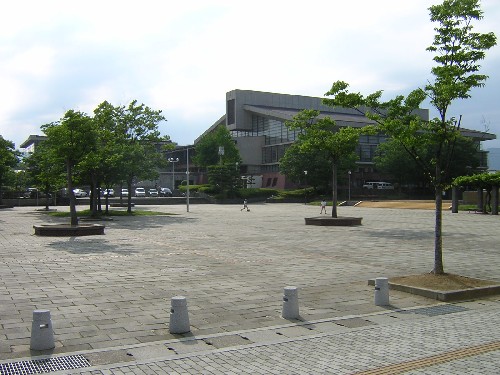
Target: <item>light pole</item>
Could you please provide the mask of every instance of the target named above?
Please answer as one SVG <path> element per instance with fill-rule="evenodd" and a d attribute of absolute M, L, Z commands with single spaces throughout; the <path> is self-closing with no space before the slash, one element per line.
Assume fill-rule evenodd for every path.
<path fill-rule="evenodd" d="M 190 196 L 189 185 L 190 181 L 189 180 L 189 147 L 187 147 L 186 150 L 186 177 L 187 181 L 186 186 L 186 209 L 188 213 L 189 211 L 189 200 Z"/>
<path fill-rule="evenodd" d="M 351 170 L 349 170 L 348 173 L 348 200 L 350 203 L 351 197 Z"/>
<path fill-rule="evenodd" d="M 219 146 L 218 150 L 218 154 L 220 159 L 220 165 L 222 165 L 222 158 L 224 155 L 224 146 Z"/>
<path fill-rule="evenodd" d="M 304 195 L 305 203 L 304 203 L 306 206 L 307 202 L 307 175 L 308 171 L 306 170 L 304 170 L 305 180 Z"/>
<path fill-rule="evenodd" d="M 172 157 L 167 159 L 168 161 L 168 162 L 172 163 L 172 194 L 175 189 L 175 171 L 174 167 L 176 162 L 179 162 L 179 158 L 172 158 Z"/>

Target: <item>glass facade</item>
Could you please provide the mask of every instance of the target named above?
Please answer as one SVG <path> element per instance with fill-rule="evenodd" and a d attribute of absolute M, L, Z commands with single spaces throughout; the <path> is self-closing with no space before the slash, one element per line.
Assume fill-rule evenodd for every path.
<path fill-rule="evenodd" d="M 278 171 L 278 165 L 279 161 L 284 154 L 286 150 L 293 142 L 297 140 L 299 132 L 298 130 L 291 130 L 286 127 L 284 121 L 275 120 L 252 114 L 252 131 L 232 131 L 231 135 L 236 138 L 240 137 L 265 136 L 265 145 L 262 149 L 262 164 L 264 164 L 263 169 L 267 171 Z M 381 133 L 375 135 L 364 135 L 360 136 L 359 144 L 356 149 L 357 154 L 360 162 L 367 163 L 371 163 L 376 154 L 377 145 L 386 141 L 387 137 Z"/>
<path fill-rule="evenodd" d="M 359 143 L 356 149 L 356 152 L 358 156 L 358 161 L 363 162 L 372 162 L 376 154 L 376 150 L 379 144 L 383 143 L 387 140 L 387 136 L 380 134 L 375 135 L 361 135 L 359 139 Z"/>
<path fill-rule="evenodd" d="M 265 137 L 265 144 L 269 145 L 294 142 L 297 138 L 299 131 L 295 130 L 289 130 L 285 125 L 283 121 L 275 120 L 256 115 L 252 115 L 252 131 L 232 131 L 231 134 L 234 137 L 240 137 L 263 136 Z"/>

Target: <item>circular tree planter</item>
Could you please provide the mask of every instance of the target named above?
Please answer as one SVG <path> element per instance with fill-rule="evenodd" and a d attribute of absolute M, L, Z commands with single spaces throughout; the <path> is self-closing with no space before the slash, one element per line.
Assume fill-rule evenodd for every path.
<path fill-rule="evenodd" d="M 352 226 L 361 225 L 362 217 L 339 217 L 335 218 L 329 217 L 323 217 L 318 217 L 305 218 L 305 225 L 332 226 Z"/>
<path fill-rule="evenodd" d="M 73 226 L 69 224 L 48 224 L 46 225 L 34 225 L 35 235 L 42 236 L 75 236 L 98 235 L 103 235 L 105 226 L 100 224 L 80 224 L 76 226 Z"/>

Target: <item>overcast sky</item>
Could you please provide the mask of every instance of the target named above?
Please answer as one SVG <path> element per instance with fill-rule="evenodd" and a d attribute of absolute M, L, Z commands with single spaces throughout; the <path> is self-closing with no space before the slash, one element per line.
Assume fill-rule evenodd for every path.
<path fill-rule="evenodd" d="M 327 0 L 323 1 L 257 0 L 248 1 L 220 0 L 146 0 L 141 2 L 125 0 L 89 0 L 82 2 L 51 0 L 18 0 L 3 3 L 0 16 L 0 135 L 19 146 L 30 134 L 41 134 L 40 125 L 61 119 L 67 109 L 76 109 L 92 114 L 93 109 L 105 99 L 115 105 L 126 105 L 134 99 L 155 109 L 161 109 L 168 120 L 159 127 L 162 133 L 181 145 L 189 144 L 225 113 L 225 93 L 233 89 L 252 90 L 321 97 L 337 79 L 348 82 L 353 90 L 367 94 L 382 88 L 386 99 L 422 86 L 431 78 L 432 54 L 424 50 L 432 43 L 434 32 L 427 8 L 440 0 Z M 463 116 L 463 127 L 491 132 L 500 136 L 500 46 L 487 52 L 482 72 L 490 76 L 485 88 L 474 90 L 472 98 L 455 104 L 452 113 Z M 494 32 L 500 38 L 500 1 L 482 0 L 485 18 L 477 24 L 475 31 Z M 485 142 L 485 148 L 500 147 L 500 140 Z"/>

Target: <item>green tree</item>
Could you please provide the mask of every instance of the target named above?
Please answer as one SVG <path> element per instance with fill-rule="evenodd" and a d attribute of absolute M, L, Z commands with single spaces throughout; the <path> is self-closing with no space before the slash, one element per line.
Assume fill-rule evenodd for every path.
<path fill-rule="evenodd" d="M 64 165 L 57 162 L 57 158 L 52 154 L 52 150 L 48 147 L 46 143 L 40 143 L 32 154 L 25 160 L 26 167 L 30 178 L 38 188 L 46 194 L 46 208 L 48 211 L 50 198 L 49 195 L 65 185 L 64 173 L 65 175 Z"/>
<path fill-rule="evenodd" d="M 333 171 L 333 167 L 327 151 L 323 150 L 317 150 L 301 147 L 301 141 L 298 140 L 287 148 L 286 152 L 280 160 L 280 172 L 285 175 L 292 181 L 313 187 L 317 191 L 326 191 L 331 188 L 331 178 Z M 347 176 L 348 171 L 355 169 L 356 165 L 357 155 L 354 153 L 347 155 L 338 162 L 338 175 L 341 176 Z M 342 179 L 339 176 L 340 183 Z"/>
<path fill-rule="evenodd" d="M 399 142 L 394 139 L 391 139 L 379 145 L 374 160 L 377 170 L 394 176 L 400 185 L 411 184 L 422 186 L 429 184 L 429 179 L 425 176 L 424 171 L 416 162 Z M 448 172 L 448 183 L 455 177 L 466 174 L 470 170 L 476 169 L 479 165 L 477 146 L 470 139 L 463 137 L 457 137 L 455 146 Z M 428 145 L 421 144 L 414 147 L 418 149 L 418 155 L 425 159 L 425 164 L 430 165 L 435 153 L 434 149 Z"/>
<path fill-rule="evenodd" d="M 15 150 L 13 142 L 7 140 L 0 136 L 0 204 L 2 204 L 2 195 L 3 197 L 2 187 L 5 183 L 9 174 L 19 161 L 19 152 Z"/>
<path fill-rule="evenodd" d="M 76 210 L 76 200 L 73 191 L 73 182 L 74 170 L 77 165 L 85 155 L 95 148 L 95 134 L 92 127 L 92 121 L 90 117 L 84 113 L 78 111 L 68 110 L 65 114 L 59 121 L 44 125 L 41 128 L 48 138 L 45 142 L 45 147 L 48 147 L 53 158 L 54 162 L 64 166 L 66 170 L 66 181 L 70 202 L 71 225 L 78 225 L 78 220 Z"/>
<path fill-rule="evenodd" d="M 116 109 L 117 120 L 115 134 L 117 144 L 112 148 L 120 155 L 120 168 L 123 179 L 126 183 L 129 191 L 128 200 L 128 213 L 132 211 L 131 206 L 132 186 L 134 179 L 155 179 L 158 174 L 157 167 L 165 162 L 162 153 L 165 149 L 159 149 L 157 146 L 160 141 L 164 143 L 169 140 L 168 136 L 161 137 L 158 128 L 159 123 L 165 120 L 161 110 L 154 110 L 134 100 L 130 103 L 128 107 L 120 107 Z"/>
<path fill-rule="evenodd" d="M 231 137 L 229 130 L 224 126 L 219 126 L 215 131 L 207 134 L 202 137 L 195 147 L 195 156 L 192 158 L 196 165 L 203 167 L 219 164 L 233 164 L 241 162 L 241 157 L 234 141 Z M 219 147 L 224 147 L 224 155 L 220 156 L 219 153 Z"/>
<path fill-rule="evenodd" d="M 498 190 L 500 186 L 500 171 L 495 173 L 485 173 L 470 175 L 456 177 L 453 181 L 453 186 L 460 187 L 469 187 L 478 189 L 486 191 L 486 198 L 483 203 L 482 209 L 483 213 L 487 213 L 489 209 L 493 214 L 498 215 Z M 493 208 L 491 202 L 491 197 L 493 191 L 494 197 Z"/>
<path fill-rule="evenodd" d="M 291 129 L 301 130 L 298 137 L 297 149 L 307 153 L 314 152 L 323 152 L 332 166 L 332 217 L 337 218 L 337 206 L 338 202 L 337 191 L 337 170 L 340 162 L 346 158 L 350 158 L 354 152 L 359 141 L 359 137 L 362 132 L 367 132 L 372 129 L 368 127 L 362 129 L 350 127 L 338 127 L 333 119 L 329 117 L 318 118 L 320 112 L 316 110 L 303 110 L 285 125 Z"/>
<path fill-rule="evenodd" d="M 365 97 L 359 93 L 351 93 L 347 90 L 348 86 L 345 82 L 338 81 L 333 84 L 331 90 L 325 95 L 333 97 L 326 100 L 332 105 L 355 108 L 378 123 L 382 132 L 392 137 L 402 145 L 423 170 L 434 188 L 435 196 L 434 274 L 444 274 L 442 243 L 442 192 L 447 186 L 450 165 L 462 120 L 447 116 L 449 107 L 456 100 L 469 98 L 471 89 L 484 86 L 487 76 L 478 73 L 480 69 L 480 61 L 484 59 L 486 51 L 496 44 L 496 36 L 492 33 L 473 33 L 473 22 L 484 18 L 478 0 L 446 0 L 441 4 L 429 7 L 431 21 L 438 23 L 433 43 L 427 50 L 436 53 L 433 59 L 436 64 L 431 71 L 433 77 L 424 88 L 416 89 L 406 96 L 401 95 L 386 102 L 381 101 L 381 90 Z M 430 101 L 431 106 L 438 112 L 438 116 L 426 122 L 415 113 L 426 98 Z M 420 156 L 418 144 L 430 145 L 435 152 L 430 160 Z"/>
<path fill-rule="evenodd" d="M 230 164 L 226 164 L 222 165 L 213 165 L 208 167 L 208 174 L 209 184 L 220 194 L 222 198 L 231 198 L 236 196 L 236 192 L 241 186 L 241 182 L 240 177 L 239 170 L 236 165 Z"/>

